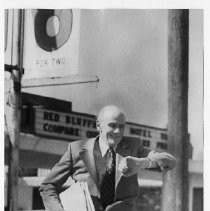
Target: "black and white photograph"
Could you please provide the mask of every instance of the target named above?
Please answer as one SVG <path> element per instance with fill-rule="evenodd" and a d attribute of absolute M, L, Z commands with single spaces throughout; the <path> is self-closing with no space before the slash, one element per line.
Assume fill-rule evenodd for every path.
<path fill-rule="evenodd" d="M 4 194 L 2 208 L 6 211 L 28 210 L 73 211 L 204 211 L 204 205 L 204 97 L 204 18 L 205 10 L 201 8 L 113 8 L 86 8 L 80 7 L 52 8 L 50 4 L 47 8 L 37 7 L 9 7 L 3 9 L 4 23 L 3 32 L 4 36 L 3 55 L 4 69 L 3 80 L 4 86 L 3 123 L 4 129 L 3 184 Z"/>

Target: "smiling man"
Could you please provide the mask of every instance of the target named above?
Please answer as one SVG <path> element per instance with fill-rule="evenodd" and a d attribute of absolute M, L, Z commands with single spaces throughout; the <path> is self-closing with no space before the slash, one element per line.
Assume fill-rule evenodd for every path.
<path fill-rule="evenodd" d="M 114 106 L 106 106 L 99 113 L 96 125 L 97 125 L 97 131 L 98 129 L 100 135 L 99 138 L 99 143 L 102 144 L 103 144 L 108 147 L 112 147 L 116 148 L 119 143 L 121 140 L 124 134 L 125 122 L 125 116 L 122 110 Z"/>
<path fill-rule="evenodd" d="M 137 174 L 141 169 L 166 170 L 170 170 L 176 165 L 176 161 L 174 157 L 167 152 L 159 153 L 142 148 L 140 141 L 130 141 L 123 139 L 125 124 L 125 114 L 120 108 L 111 105 L 103 108 L 100 112 L 97 119 L 96 125 L 100 135 L 93 139 L 76 141 L 69 144 L 68 149 L 61 159 L 58 164 L 55 165 L 51 172 L 46 178 L 41 185 L 40 190 L 46 209 L 51 210 L 59 211 L 64 209 L 59 198 L 59 193 L 67 179 L 70 177 L 76 181 L 86 181 L 96 211 L 135 211 L 135 202 L 138 192 L 138 187 Z"/>

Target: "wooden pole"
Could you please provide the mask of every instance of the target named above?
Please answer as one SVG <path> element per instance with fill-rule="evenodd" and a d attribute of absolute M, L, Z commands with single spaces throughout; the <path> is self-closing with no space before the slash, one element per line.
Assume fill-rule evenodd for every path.
<path fill-rule="evenodd" d="M 168 151 L 174 155 L 177 160 L 177 167 L 171 171 L 164 173 L 163 178 L 162 207 L 162 211 L 188 211 L 188 57 L 189 27 L 189 10 L 172 9 L 168 13 L 168 69 L 169 67 L 168 74 Z"/>
<path fill-rule="evenodd" d="M 18 21 L 17 32 L 17 36 L 14 46 L 16 57 L 13 59 L 17 61 L 18 70 L 14 68 L 11 73 L 12 77 L 11 95 L 9 100 L 11 108 L 11 112 L 10 133 L 10 144 L 9 161 L 8 184 L 8 206 L 10 211 L 18 211 L 18 182 L 19 160 L 19 150 L 20 128 L 20 122 L 21 100 L 21 80 L 22 72 L 23 50 L 23 35 L 24 13 L 22 9 L 17 11 L 17 15 Z"/>

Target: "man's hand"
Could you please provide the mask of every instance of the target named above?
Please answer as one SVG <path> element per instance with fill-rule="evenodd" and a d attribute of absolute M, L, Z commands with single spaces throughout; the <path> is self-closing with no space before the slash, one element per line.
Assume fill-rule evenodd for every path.
<path fill-rule="evenodd" d="M 129 156 L 127 157 L 126 157 L 120 161 L 118 168 L 118 170 L 122 172 L 123 175 L 127 177 L 135 174 L 139 172 L 140 169 L 143 169 L 148 168 L 149 164 L 149 162 L 148 158 L 140 158 Z"/>

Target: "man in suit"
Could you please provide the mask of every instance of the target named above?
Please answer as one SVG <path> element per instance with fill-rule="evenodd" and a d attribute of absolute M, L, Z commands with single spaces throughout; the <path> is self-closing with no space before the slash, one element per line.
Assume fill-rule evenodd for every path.
<path fill-rule="evenodd" d="M 59 193 L 63 185 L 69 177 L 73 178 L 76 181 L 86 181 L 96 211 L 130 211 L 135 210 L 135 201 L 138 194 L 138 188 L 137 173 L 142 169 L 170 170 L 176 165 L 176 161 L 174 157 L 166 152 L 160 153 L 144 149 L 139 141 L 130 141 L 123 139 L 125 124 L 125 116 L 122 110 L 115 106 L 105 106 L 100 112 L 97 119 L 97 128 L 99 132 L 99 136 L 95 138 L 87 140 L 76 141 L 69 144 L 68 149 L 59 162 L 54 167 L 51 172 L 42 183 L 40 188 L 40 192 L 44 202 L 46 209 L 50 210 L 59 211 L 64 210 L 59 199 Z"/>

